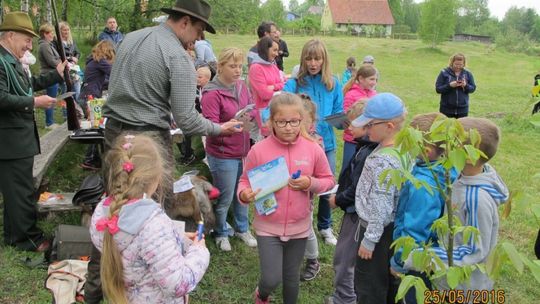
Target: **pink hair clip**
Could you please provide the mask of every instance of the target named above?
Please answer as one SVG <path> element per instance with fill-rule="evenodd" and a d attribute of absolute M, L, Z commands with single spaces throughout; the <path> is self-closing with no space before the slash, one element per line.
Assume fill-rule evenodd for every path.
<path fill-rule="evenodd" d="M 133 144 L 129 142 L 125 143 L 122 145 L 122 147 L 124 150 L 130 150 L 128 149 L 132 148 Z"/>
<path fill-rule="evenodd" d="M 110 218 L 102 218 L 96 222 L 96 229 L 99 231 L 103 231 L 108 228 L 109 233 L 112 235 L 116 234 L 120 229 L 118 227 L 118 217 L 119 216 L 115 215 Z"/>
<path fill-rule="evenodd" d="M 129 172 L 133 171 L 134 167 L 133 163 L 129 161 L 127 161 L 123 163 L 123 170 L 127 172 L 127 173 L 131 173 Z"/>

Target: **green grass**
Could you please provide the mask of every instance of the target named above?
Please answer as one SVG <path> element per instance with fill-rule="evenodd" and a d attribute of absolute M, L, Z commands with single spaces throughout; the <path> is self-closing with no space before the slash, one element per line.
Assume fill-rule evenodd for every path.
<path fill-rule="evenodd" d="M 333 72 L 341 76 L 347 56 L 355 56 L 359 62 L 367 53 L 373 55 L 381 75 L 380 82 L 377 88 L 379 92 L 390 91 L 401 97 L 407 105 L 410 117 L 418 113 L 438 110 L 439 96 L 435 93 L 434 82 L 440 70 L 447 65 L 449 56 L 456 52 L 463 52 L 468 58 L 468 67 L 476 78 L 477 90 L 471 97 L 470 115 L 491 118 L 502 128 L 502 139 L 498 153 L 492 162 L 511 190 L 527 193 L 537 202 L 540 195 L 540 184 L 531 177 L 540 171 L 539 153 L 540 143 L 540 131 L 527 122 L 531 107 L 529 96 L 533 77 L 540 69 L 540 62 L 537 58 L 524 55 L 507 53 L 479 43 L 448 43 L 438 49 L 430 49 L 418 41 L 408 40 L 372 39 L 341 37 L 320 37 L 325 41 L 330 53 Z M 257 251 L 244 246 L 236 239 L 232 239 L 233 252 L 223 253 L 216 250 L 213 240 L 209 237 L 207 244 L 212 254 L 211 264 L 203 280 L 191 298 L 191 303 L 251 303 L 253 291 L 258 281 L 258 266 Z M 28 269 L 21 265 L 20 259 L 36 255 L 14 251 L 10 248 L 0 246 L 0 303 L 50 303 L 50 296 L 43 286 L 47 271 L 38 269 Z M 501 219 L 500 240 L 513 242 L 519 251 L 532 258 L 532 249 L 538 226 L 529 209 L 514 204 L 512 213 L 508 219 Z M 50 191 L 73 191 L 85 175 L 77 165 L 82 159 L 85 147 L 71 144 L 65 147 L 46 175 L 50 182 Z M 528 273 L 520 275 L 513 268 L 505 267 L 502 280 L 496 283 L 496 288 L 505 290 L 508 303 L 537 303 L 540 294 L 539 283 Z M 311 282 L 301 283 L 299 303 L 322 303 L 323 297 L 332 293 L 333 275 L 332 265 L 333 247 L 320 243 L 322 270 L 318 278 Z M 209 36 L 217 55 L 224 46 L 236 46 L 246 50 L 256 41 L 253 36 L 225 35 Z M 290 57 L 285 59 L 286 73 L 299 61 L 301 47 L 310 37 L 284 37 L 289 46 Z M 69 214 L 52 220 L 48 219 L 39 222 L 49 235 L 58 223 L 76 223 L 79 215 Z M 334 231 L 339 231 L 341 211 L 334 210 Z M 203 164 L 193 166 L 209 174 Z M 279 290 L 274 297 L 276 303 L 281 303 Z M 341 143 L 338 153 L 338 168 L 341 164 Z M 38 124 L 42 124 L 43 113 L 38 113 Z M 176 173 L 180 173 L 187 169 L 179 166 Z"/>

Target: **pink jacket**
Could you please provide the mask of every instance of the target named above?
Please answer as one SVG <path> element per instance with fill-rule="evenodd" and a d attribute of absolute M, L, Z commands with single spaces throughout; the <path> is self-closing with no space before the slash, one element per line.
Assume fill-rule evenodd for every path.
<path fill-rule="evenodd" d="M 203 116 L 213 122 L 220 124 L 224 123 L 234 118 L 236 113 L 252 102 L 246 85 L 242 80 L 238 80 L 235 85 L 236 95 L 229 89 L 224 87 L 216 78 L 205 86 L 201 99 L 202 111 Z M 230 135 L 206 136 L 206 152 L 214 157 L 228 159 L 239 159 L 245 157 L 250 148 L 249 135 L 249 129 L 244 132 L 237 133 Z"/>
<path fill-rule="evenodd" d="M 312 208 L 310 194 L 323 192 L 332 188 L 335 182 L 324 151 L 317 143 L 300 136 L 295 142 L 290 144 L 279 141 L 275 136 L 271 135 L 253 146 L 246 159 L 242 176 L 240 177 L 237 195 L 250 186 L 247 175 L 248 170 L 273 160 L 280 156 L 285 156 L 290 174 L 301 169 L 301 174 L 311 177 L 311 185 L 308 191 L 295 191 L 287 186 L 274 193 L 278 204 L 277 210 L 269 215 L 261 215 L 255 213 L 253 225 L 257 234 L 284 236 L 293 236 L 307 232 L 311 226 L 312 219 L 311 214 Z"/>
<path fill-rule="evenodd" d="M 254 61 L 250 67 L 248 76 L 252 94 L 255 102 L 255 104 L 258 109 L 267 107 L 274 93 L 274 92 L 282 90 L 285 82 L 281 75 L 277 65 L 266 62 Z M 268 86 L 274 85 L 274 90 L 269 90 Z"/>
<path fill-rule="evenodd" d="M 206 246 L 192 245 L 191 241 L 181 237 L 181 233 L 161 208 L 159 204 L 149 199 L 142 199 L 133 203 L 124 205 L 119 213 L 118 226 L 120 231 L 114 235 L 114 241 L 121 255 L 123 265 L 126 293 L 129 303 L 163 303 L 184 304 L 187 294 L 195 288 L 202 278 L 209 264 L 210 254 Z M 90 233 L 93 243 L 99 251 L 103 250 L 104 231 L 98 231 L 96 226 L 108 213 L 107 198 L 98 204 L 93 214 L 90 229 Z"/>
<path fill-rule="evenodd" d="M 280 71 L 276 65 L 265 61 L 261 59 L 257 59 L 250 65 L 248 77 L 250 86 L 256 109 L 261 109 L 267 107 L 274 93 L 283 89 L 285 81 L 281 75 Z M 262 124 L 260 115 L 256 115 L 257 122 L 263 136 L 268 136 L 271 132 L 264 126 Z M 272 85 L 275 87 L 272 91 L 267 88 Z"/>
<path fill-rule="evenodd" d="M 365 98 L 370 98 L 377 94 L 376 90 L 370 89 L 365 89 L 361 87 L 358 83 L 354 83 L 350 89 L 350 90 L 345 93 L 344 97 L 344 101 L 343 105 L 345 114 L 358 100 Z M 348 142 L 355 143 L 352 133 L 348 129 L 344 129 L 343 136 L 344 141 Z"/>

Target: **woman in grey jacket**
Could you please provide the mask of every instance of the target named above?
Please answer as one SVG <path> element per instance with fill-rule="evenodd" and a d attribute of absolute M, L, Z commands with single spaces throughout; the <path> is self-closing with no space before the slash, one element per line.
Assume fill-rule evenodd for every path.
<path fill-rule="evenodd" d="M 40 36 L 39 43 L 39 49 L 38 58 L 41 67 L 40 74 L 42 75 L 46 74 L 52 70 L 56 70 L 56 66 L 61 62 L 59 54 L 53 43 L 54 37 L 54 29 L 51 24 L 45 23 L 40 27 L 39 32 Z M 55 126 L 54 121 L 54 108 L 45 109 L 45 119 L 46 127 L 52 128 Z M 54 84 L 46 89 L 47 96 L 56 97 L 58 92 L 58 84 Z"/>

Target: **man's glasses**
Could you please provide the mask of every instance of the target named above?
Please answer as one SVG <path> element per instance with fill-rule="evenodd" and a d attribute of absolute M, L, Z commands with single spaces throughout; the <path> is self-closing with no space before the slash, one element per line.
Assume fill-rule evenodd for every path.
<path fill-rule="evenodd" d="M 369 129 L 370 128 L 376 125 L 381 124 L 388 123 L 388 121 L 381 121 L 377 122 L 372 122 L 365 125 L 365 128 Z"/>
<path fill-rule="evenodd" d="M 291 127 L 298 127 L 300 124 L 302 120 L 300 119 L 294 119 L 292 120 L 287 120 L 289 121 L 282 120 L 278 120 L 274 121 L 277 127 L 281 128 L 285 128 L 288 123 Z"/>

